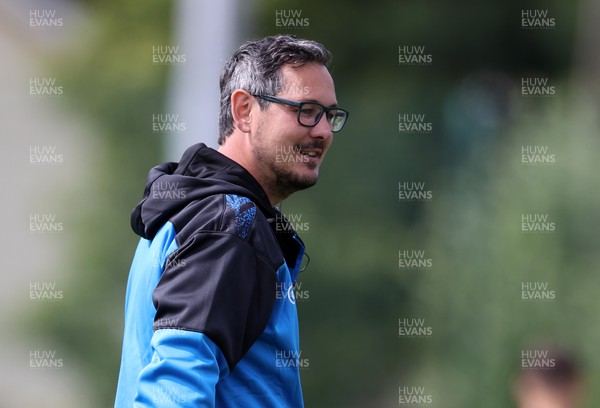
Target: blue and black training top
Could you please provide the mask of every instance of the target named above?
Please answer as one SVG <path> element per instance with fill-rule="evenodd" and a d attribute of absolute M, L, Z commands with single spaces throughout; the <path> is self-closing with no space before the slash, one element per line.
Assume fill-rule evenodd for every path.
<path fill-rule="evenodd" d="M 115 404 L 115 408 L 148 407 L 194 407 L 239 408 L 302 407 L 303 403 L 298 364 L 280 362 L 281 356 L 298 356 L 300 352 L 296 306 L 293 296 L 276 292 L 294 286 L 304 252 L 303 244 L 286 219 L 271 205 L 262 187 L 243 167 L 202 143 L 188 148 L 179 163 L 165 163 L 150 170 L 143 198 L 132 214 L 132 228 L 141 238 L 130 270 L 125 303 L 125 323 L 121 366 Z"/>

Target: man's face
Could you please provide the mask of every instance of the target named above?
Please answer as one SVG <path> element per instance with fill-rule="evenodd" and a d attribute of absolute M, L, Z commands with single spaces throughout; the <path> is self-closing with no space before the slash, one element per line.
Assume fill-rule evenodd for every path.
<path fill-rule="evenodd" d="M 302 126 L 298 121 L 298 107 L 269 102 L 265 110 L 259 111 L 255 130 L 251 138 L 252 153 L 261 171 L 261 175 L 271 191 L 277 192 L 279 196 L 286 197 L 295 192 L 312 186 L 317 182 L 320 166 L 332 141 L 333 135 L 324 114 L 318 124 L 313 127 Z M 326 67 L 317 63 L 308 63 L 300 67 L 285 65 L 280 68 L 282 86 L 276 97 L 296 102 L 316 102 L 328 107 L 337 105 L 333 80 Z"/>
<path fill-rule="evenodd" d="M 519 408 L 573 408 L 577 406 L 580 398 L 580 391 L 578 383 L 568 384 L 550 384 L 534 373 L 526 373 L 517 381 L 514 391 L 516 401 Z"/>

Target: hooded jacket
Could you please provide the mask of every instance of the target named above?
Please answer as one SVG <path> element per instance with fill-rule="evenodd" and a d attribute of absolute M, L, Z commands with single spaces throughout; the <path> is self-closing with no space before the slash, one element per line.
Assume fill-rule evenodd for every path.
<path fill-rule="evenodd" d="M 303 243 L 280 212 L 270 205 L 267 195 L 259 184 L 243 167 L 202 143 L 186 150 L 179 163 L 165 163 L 150 170 L 143 198 L 132 213 L 131 226 L 141 238 L 135 253 L 127 283 L 122 357 L 115 404 L 115 408 L 148 407 L 243 408 L 303 407 L 299 370 L 301 364 L 297 315 L 293 289 L 304 252 Z"/>

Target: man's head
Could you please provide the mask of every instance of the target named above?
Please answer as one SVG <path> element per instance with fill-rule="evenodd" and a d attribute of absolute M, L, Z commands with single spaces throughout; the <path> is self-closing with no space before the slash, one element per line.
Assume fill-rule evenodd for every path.
<path fill-rule="evenodd" d="M 334 131 L 339 130 L 346 117 L 345 111 L 336 109 L 336 99 L 333 81 L 327 67 L 332 55 L 319 43 L 286 35 L 280 35 L 246 43 L 240 47 L 226 64 L 220 80 L 221 100 L 219 150 L 245 167 L 262 185 L 274 204 L 294 192 L 314 185 L 317 181 L 320 164 L 332 141 Z"/>
<path fill-rule="evenodd" d="M 533 369 L 522 372 L 516 380 L 513 386 L 513 395 L 519 408 L 575 408 L 579 406 L 583 392 L 583 380 L 581 370 L 573 357 L 565 352 L 561 352 L 550 349 L 548 354 L 554 363 L 554 367 L 546 369 Z"/>

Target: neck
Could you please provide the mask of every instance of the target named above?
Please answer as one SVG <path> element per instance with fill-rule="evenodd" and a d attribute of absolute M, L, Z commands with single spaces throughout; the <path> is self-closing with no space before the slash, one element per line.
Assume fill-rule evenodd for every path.
<path fill-rule="evenodd" d="M 253 157 L 249 149 L 244 149 L 236 143 L 233 142 L 233 134 L 226 139 L 225 143 L 218 148 L 218 151 L 225 156 L 239 164 L 241 166 L 253 176 L 261 186 L 267 195 L 267 196 L 272 207 L 278 204 L 286 198 L 276 193 L 267 180 L 262 176 L 259 168 L 260 166 Z"/>

